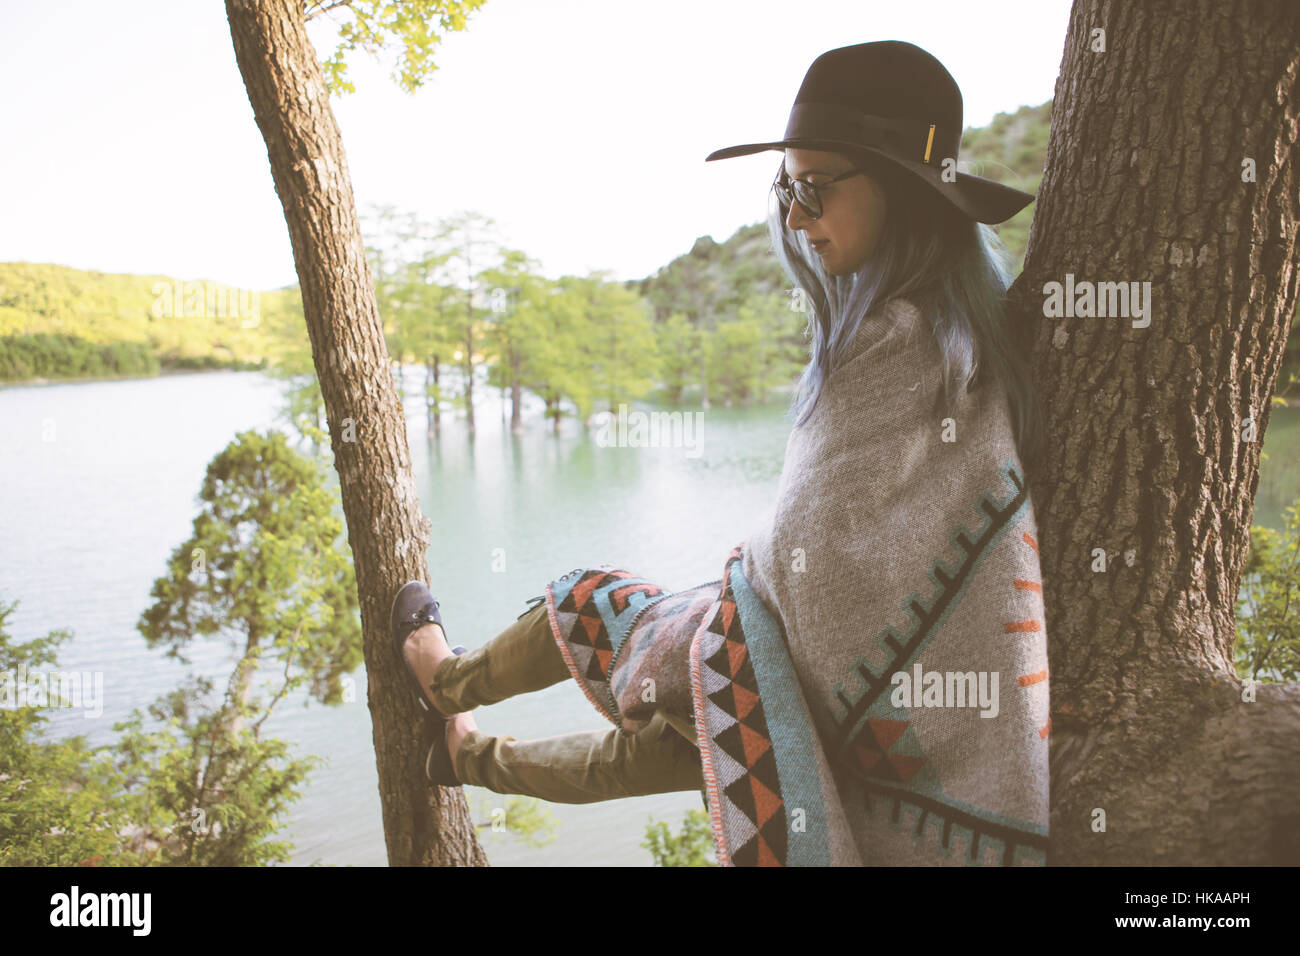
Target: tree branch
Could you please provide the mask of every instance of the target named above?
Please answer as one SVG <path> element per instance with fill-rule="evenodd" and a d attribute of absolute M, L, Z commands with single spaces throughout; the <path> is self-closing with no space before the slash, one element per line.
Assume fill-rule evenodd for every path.
<path fill-rule="evenodd" d="M 309 2 L 304 9 L 304 20 L 309 21 L 321 14 L 326 13 L 337 7 L 350 6 L 353 0 L 333 0 L 327 3 L 321 3 L 317 0 L 315 4 Z M 310 8 L 314 5 L 317 7 L 314 11 Z"/>
<path fill-rule="evenodd" d="M 257 721 L 252 724 L 251 729 L 253 736 L 257 738 L 261 725 L 270 715 L 274 707 L 286 694 L 291 684 L 291 679 L 289 673 L 292 658 L 296 643 L 300 636 L 303 626 L 301 619 L 294 633 L 293 640 L 285 657 L 284 672 L 284 682 L 280 689 L 267 705 L 263 714 Z"/>

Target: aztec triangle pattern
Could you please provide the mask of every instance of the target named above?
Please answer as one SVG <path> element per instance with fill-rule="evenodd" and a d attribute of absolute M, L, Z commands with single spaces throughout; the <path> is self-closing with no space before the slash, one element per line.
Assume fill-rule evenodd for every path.
<path fill-rule="evenodd" d="M 577 579 L 558 603 L 554 601 L 554 581 L 547 586 L 554 607 L 561 649 L 572 673 L 591 701 L 606 718 L 618 726 L 617 707 L 610 685 L 610 670 L 617 651 L 601 611 L 601 603 L 607 599 L 616 619 L 636 613 L 630 602 L 635 594 L 644 594 L 647 600 L 663 593 L 663 588 L 641 581 L 614 587 L 619 580 L 634 578 L 628 571 L 589 568 Z"/>
<path fill-rule="evenodd" d="M 981 562 L 1008 538 L 1008 532 L 1029 519 L 1029 492 L 1015 462 L 1004 462 L 998 471 L 1005 484 L 1002 495 L 992 491 L 981 493 L 973 505 L 981 524 L 973 531 L 961 524 L 949 537 L 949 547 L 931 563 L 927 576 L 934 588 L 929 596 L 914 592 L 905 605 L 912 623 L 903 631 L 887 626 L 876 640 L 888 653 L 886 663 L 872 667 L 860 658 L 855 668 L 860 689 L 854 695 L 837 686 L 837 708 L 834 752 L 842 754 L 869 807 L 872 796 L 883 795 L 891 806 L 888 822 L 892 829 L 913 825 L 901 822 L 901 807 L 907 805 L 915 811 L 914 837 L 920 841 L 927 821 L 943 821 L 937 849 L 947 851 L 953 826 L 970 833 L 969 861 L 977 861 L 981 841 L 1001 841 L 1003 865 L 1011 865 L 1021 854 L 1046 861 L 1047 837 L 1032 824 L 1006 817 L 992 821 L 982 807 L 959 806 L 945 795 L 933 761 L 918 753 L 920 745 L 904 746 L 912 721 L 900 717 L 906 712 L 886 705 L 893 676 L 913 663 L 968 593 L 968 586 Z M 923 769 L 932 779 L 933 783 L 918 787 Z M 945 556 L 956 553 L 958 559 L 953 563 Z"/>
<path fill-rule="evenodd" d="M 890 748 L 903 736 L 911 721 L 869 717 L 863 729 L 853 741 L 853 752 L 858 765 L 868 776 L 893 782 L 908 783 L 925 762 L 925 757 L 889 753 Z"/>
<path fill-rule="evenodd" d="M 730 864 L 738 866 L 785 866 L 788 858 L 788 825 L 773 746 L 730 582 L 731 568 L 742 552 L 736 547 L 727 561 L 723 588 L 707 627 L 697 636 L 699 668 L 698 677 L 702 685 L 713 765 L 710 783 L 725 822 L 724 828 L 728 836 Z"/>

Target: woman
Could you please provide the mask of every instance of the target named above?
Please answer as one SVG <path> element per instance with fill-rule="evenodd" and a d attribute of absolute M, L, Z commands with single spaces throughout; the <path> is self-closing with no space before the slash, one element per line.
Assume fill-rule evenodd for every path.
<path fill-rule="evenodd" d="M 421 705 L 446 718 L 445 744 L 430 748 L 429 778 L 571 803 L 704 787 L 720 862 L 725 864 L 1044 863 L 1047 837 L 1047 682 L 1036 534 L 1022 463 L 1038 434 L 1026 372 L 1011 356 L 1001 325 L 1006 276 L 989 223 L 1008 219 L 1033 196 L 954 171 L 961 128 L 960 92 L 938 60 L 911 44 L 884 42 L 829 50 L 809 68 L 782 140 L 721 149 L 710 160 L 774 149 L 784 153 L 768 224 L 778 258 L 804 299 L 813 346 L 791 410 L 794 418 L 776 506 L 725 562 L 722 579 L 675 593 L 609 565 L 577 569 L 549 583 L 537 604 L 486 646 L 461 656 L 446 647 L 436 603 L 419 581 L 406 585 L 393 602 L 393 638 Z M 483 735 L 468 710 L 572 677 L 615 730 L 526 741 Z"/>

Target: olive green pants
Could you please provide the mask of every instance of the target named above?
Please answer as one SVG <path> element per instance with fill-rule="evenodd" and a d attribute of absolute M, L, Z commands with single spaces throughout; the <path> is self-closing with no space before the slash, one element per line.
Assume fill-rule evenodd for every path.
<path fill-rule="evenodd" d="M 511 735 L 491 736 L 475 730 L 465 735 L 453 766 L 460 781 L 500 793 L 531 796 L 555 803 L 583 803 L 650 794 L 704 789 L 704 781 L 693 725 L 660 712 L 635 736 L 616 728 L 519 741 Z M 463 712 L 519 694 L 542 689 L 572 677 L 550 628 L 544 600 L 480 648 L 441 661 L 431 687 L 431 699 L 442 713 Z"/>

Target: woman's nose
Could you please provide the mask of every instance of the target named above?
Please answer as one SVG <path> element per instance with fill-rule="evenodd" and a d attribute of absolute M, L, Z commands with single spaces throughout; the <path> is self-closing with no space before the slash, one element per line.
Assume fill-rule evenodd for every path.
<path fill-rule="evenodd" d="M 808 218 L 800 206 L 798 202 L 791 202 L 787 216 L 786 223 L 787 227 L 793 231 L 797 230 L 803 226 L 808 221 Z"/>

